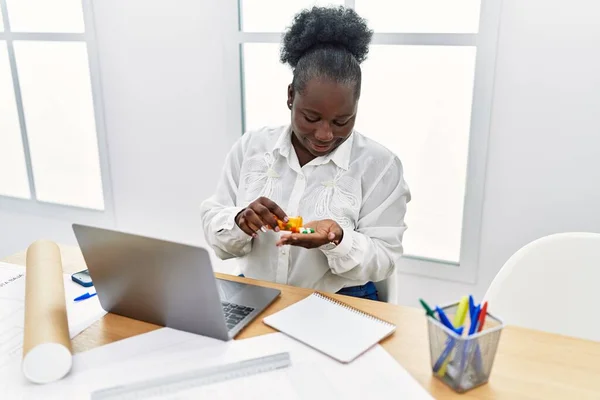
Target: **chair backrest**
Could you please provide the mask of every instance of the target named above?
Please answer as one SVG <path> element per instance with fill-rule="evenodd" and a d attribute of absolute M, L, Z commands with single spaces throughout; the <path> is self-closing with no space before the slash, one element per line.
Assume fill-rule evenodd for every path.
<path fill-rule="evenodd" d="M 600 234 L 574 232 L 550 235 L 534 241 L 517 251 L 505 264 L 494 279 L 484 297 L 489 303 L 489 311 L 504 320 L 506 324 L 521 326 L 576 337 L 600 341 L 600 323 L 598 319 L 596 307 L 599 289 L 600 275 Z"/>
<path fill-rule="evenodd" d="M 393 274 L 388 278 L 382 281 L 374 282 L 378 292 L 379 301 L 381 301 L 393 304 L 397 304 L 397 274 Z"/>

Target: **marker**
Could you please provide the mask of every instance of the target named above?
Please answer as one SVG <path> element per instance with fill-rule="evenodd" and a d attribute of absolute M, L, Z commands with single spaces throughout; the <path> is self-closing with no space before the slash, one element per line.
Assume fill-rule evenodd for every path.
<path fill-rule="evenodd" d="M 433 367 L 433 372 L 438 374 L 440 376 L 444 376 L 446 371 L 447 361 L 449 355 L 455 344 L 455 339 L 450 336 L 447 340 L 445 349 L 444 350 L 436 362 Z M 453 331 L 455 331 L 460 337 L 462 335 L 464 327 L 461 327 Z"/>
<path fill-rule="evenodd" d="M 93 293 L 91 294 L 87 292 L 86 293 L 82 295 L 75 298 L 74 301 L 76 302 L 84 300 L 92 297 L 96 295 L 98 293 Z"/>
<path fill-rule="evenodd" d="M 472 320 L 473 317 L 473 313 L 475 309 L 474 299 L 473 299 L 472 295 L 469 295 L 469 315 Z"/>
<path fill-rule="evenodd" d="M 474 363 L 477 374 L 481 374 L 483 369 L 482 362 L 482 357 L 479 344 L 477 342 L 475 350 L 475 361 Z M 478 322 L 477 332 L 481 332 L 483 328 L 485 320 L 487 313 L 487 308 L 488 304 L 486 300 L 483 305 L 480 312 Z"/>
<path fill-rule="evenodd" d="M 423 299 L 418 299 L 425 310 L 426 311 L 426 315 L 431 317 L 435 319 L 435 313 Z"/>
<path fill-rule="evenodd" d="M 462 333 L 462 326 L 464 323 L 469 306 L 469 296 L 463 296 L 460 301 L 454 319 L 454 325 L 455 329 L 452 329 L 456 332 L 456 328 L 460 327 L 461 331 L 460 336 Z M 438 376 L 442 377 L 446 374 L 447 366 L 450 359 L 445 359 L 438 372 Z M 450 343 L 447 344 L 450 345 Z"/>
<path fill-rule="evenodd" d="M 438 373 L 439 376 L 444 376 L 445 374 L 445 368 L 443 374 L 441 373 L 442 369 L 441 368 L 445 366 L 445 362 L 454 346 L 454 339 L 449 339 L 444 350 L 436 362 L 433 367 L 433 371 L 434 373 Z"/>
<path fill-rule="evenodd" d="M 459 376 L 462 375 L 465 367 L 465 365 L 471 345 L 471 341 L 468 340 L 463 343 L 463 347 L 462 356 L 460 359 Z M 468 335 L 469 336 L 473 335 L 476 331 L 478 323 L 478 319 L 480 311 L 480 307 L 478 304 L 475 308 L 470 324 Z"/>
<path fill-rule="evenodd" d="M 460 301 L 457 310 L 454 320 L 454 325 L 455 327 L 459 327 L 463 325 L 465 320 L 469 304 L 469 300 L 467 296 L 463 296 Z"/>
<path fill-rule="evenodd" d="M 446 346 L 444 350 L 436 362 L 433 368 L 433 371 L 438 373 L 439 376 L 445 376 L 448 358 L 455 344 L 455 340 L 450 335 L 446 342 Z M 442 309 L 438 306 L 436 306 L 436 311 L 443 325 L 454 332 L 459 336 L 461 336 L 463 332 L 463 327 L 461 326 L 457 328 L 454 327 Z"/>
<path fill-rule="evenodd" d="M 469 336 L 474 334 L 476 331 L 478 324 L 481 309 L 479 305 L 476 305 L 474 313 L 473 318 L 470 322 L 470 325 L 468 333 Z"/>
<path fill-rule="evenodd" d="M 459 329 L 455 328 L 449 320 L 448 318 L 442 309 L 437 306 L 436 307 L 436 312 L 437 312 L 441 322 L 446 327 L 459 335 L 463 334 L 462 333 L 462 327 L 460 327 L 460 332 L 459 334 Z"/>
<path fill-rule="evenodd" d="M 481 311 L 479 315 L 478 327 L 477 332 L 480 332 L 482 329 L 483 328 L 487 312 L 487 306 L 488 304 L 486 300 L 483 305 L 481 309 Z"/>

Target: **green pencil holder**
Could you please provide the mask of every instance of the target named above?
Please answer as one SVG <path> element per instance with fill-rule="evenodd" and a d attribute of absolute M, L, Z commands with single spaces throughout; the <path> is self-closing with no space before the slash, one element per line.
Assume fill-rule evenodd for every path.
<path fill-rule="evenodd" d="M 427 317 L 432 371 L 434 376 L 439 379 L 455 391 L 459 393 L 463 393 L 488 382 L 493 365 L 501 333 L 504 326 L 503 321 L 487 312 L 483 329 L 479 332 L 470 336 L 460 336 L 432 317 Z M 458 308 L 458 302 L 442 307 L 442 309 L 451 321 Z M 471 325 L 468 314 L 464 325 L 466 330 Z"/>

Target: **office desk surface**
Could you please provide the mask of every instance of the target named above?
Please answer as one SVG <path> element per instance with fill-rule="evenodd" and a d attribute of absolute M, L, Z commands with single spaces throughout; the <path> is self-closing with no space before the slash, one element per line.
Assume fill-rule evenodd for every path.
<path fill-rule="evenodd" d="M 488 384 L 461 395 L 456 394 L 431 375 L 426 320 L 422 309 L 400 306 L 343 296 L 333 296 L 359 309 L 396 324 L 398 329 L 391 337 L 381 342 L 382 346 L 405 368 L 437 399 L 578 399 L 600 399 L 600 343 L 582 340 L 509 326 L 504 329 L 490 380 Z M 153 325 L 112 314 L 109 314 L 73 339 L 74 352 L 80 352 L 159 328 Z M 227 275 L 216 274 L 222 278 L 281 289 L 281 296 L 254 321 L 237 336 L 237 340 L 274 332 L 262 322 L 262 318 L 308 296 L 313 291 L 294 287 Z M 62 246 L 63 268 L 66 273 L 72 273 L 86 268 L 78 247 Z M 3 260 L 9 263 L 25 265 L 25 253 L 21 252 Z"/>

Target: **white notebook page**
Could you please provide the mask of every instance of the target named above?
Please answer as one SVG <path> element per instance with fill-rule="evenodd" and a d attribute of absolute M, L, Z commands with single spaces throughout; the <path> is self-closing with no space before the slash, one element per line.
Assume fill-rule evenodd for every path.
<path fill-rule="evenodd" d="M 395 326 L 355 310 L 315 293 L 306 298 L 264 319 L 264 323 L 342 362 L 349 362 L 390 334 L 395 330 Z"/>

